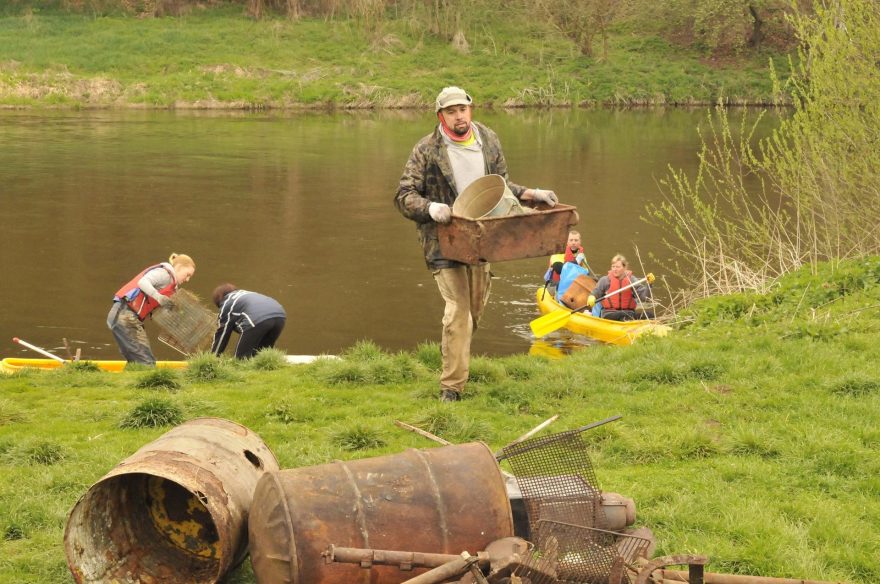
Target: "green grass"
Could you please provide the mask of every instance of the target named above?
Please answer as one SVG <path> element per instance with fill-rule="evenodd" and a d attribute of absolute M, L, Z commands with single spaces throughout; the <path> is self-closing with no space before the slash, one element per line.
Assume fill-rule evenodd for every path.
<path fill-rule="evenodd" d="M 91 15 L 37 10 L 0 15 L 0 105 L 17 106 L 107 107 L 112 106 L 197 107 L 410 107 L 430 104 L 439 87 L 455 83 L 470 88 L 481 105 L 536 105 L 713 103 L 722 95 L 736 102 L 765 103 L 771 98 L 767 59 L 779 55 L 754 55 L 721 67 L 708 65 L 699 52 L 673 47 L 650 31 L 613 33 L 606 62 L 584 56 L 543 19 L 536 19 L 523 9 L 477 15 L 462 25 L 471 50 L 463 55 L 407 18 L 385 20 L 379 30 L 370 30 L 351 20 L 268 18 L 256 21 L 244 17 L 239 6 L 194 11 L 184 17 L 142 18 L 109 15 L 94 19 Z"/>
<path fill-rule="evenodd" d="M 462 402 L 446 404 L 437 401 L 438 346 L 426 343 L 407 353 L 389 354 L 365 339 L 345 352 L 345 359 L 272 369 L 203 355 L 194 361 L 194 373 L 177 376 L 180 388 L 172 392 L 137 386 L 145 371 L 111 373 L 80 371 L 16 374 L 0 379 L 0 583 L 68 581 L 62 541 L 67 514 L 83 493 L 115 465 L 183 420 L 210 415 L 235 420 L 262 436 L 284 469 L 394 453 L 410 448 L 433 448 L 436 444 L 392 424 L 397 419 L 457 443 L 483 439 L 495 451 L 554 414 L 562 415 L 547 431 L 561 431 L 621 413 L 623 419 L 587 433 L 600 487 L 635 499 L 639 524 L 652 528 L 658 542 L 657 554 L 698 553 L 710 556 L 709 571 L 872 584 L 880 581 L 880 456 L 880 376 L 873 364 L 880 360 L 880 257 L 787 276 L 769 295 L 709 299 L 691 308 L 686 324 L 664 339 L 644 339 L 632 347 L 591 346 L 560 361 L 524 356 L 474 359 L 473 379 Z M 254 583 L 249 561 L 230 577 L 234 583 Z M 812 327 L 834 330 L 835 334 L 791 334 Z"/>

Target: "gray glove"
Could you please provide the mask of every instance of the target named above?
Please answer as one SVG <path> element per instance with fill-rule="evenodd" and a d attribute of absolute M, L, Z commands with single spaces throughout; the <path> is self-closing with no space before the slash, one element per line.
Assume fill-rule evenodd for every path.
<path fill-rule="evenodd" d="M 435 202 L 430 202 L 428 209 L 430 215 L 433 220 L 439 223 L 449 223 L 452 218 L 452 213 L 450 207 L 446 204 Z"/>
<path fill-rule="evenodd" d="M 171 297 L 163 295 L 160 295 L 159 305 L 167 310 L 171 310 L 175 308 L 176 304 L 175 300 Z"/>
<path fill-rule="evenodd" d="M 551 190 L 545 190 L 534 188 L 533 193 L 532 199 L 536 202 L 541 202 L 553 207 L 558 203 L 558 198 L 556 194 Z"/>

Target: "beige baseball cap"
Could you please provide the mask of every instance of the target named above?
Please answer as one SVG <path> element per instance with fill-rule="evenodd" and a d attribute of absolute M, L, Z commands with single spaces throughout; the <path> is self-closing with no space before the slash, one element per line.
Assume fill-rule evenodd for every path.
<path fill-rule="evenodd" d="M 472 105 L 472 98 L 463 89 L 453 86 L 443 88 L 436 98 L 435 105 L 435 113 L 447 107 L 455 105 Z"/>

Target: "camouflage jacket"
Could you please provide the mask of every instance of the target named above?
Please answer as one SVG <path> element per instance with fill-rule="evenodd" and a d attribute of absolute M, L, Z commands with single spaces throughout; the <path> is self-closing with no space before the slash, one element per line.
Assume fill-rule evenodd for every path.
<path fill-rule="evenodd" d="M 413 149 L 404 169 L 395 198 L 395 206 L 405 217 L 415 222 L 428 267 L 432 270 L 462 265 L 458 262 L 443 258 L 440 251 L 436 224 L 429 214 L 428 207 L 431 202 L 439 202 L 452 206 L 459 193 L 456 190 L 452 167 L 439 128 L 419 141 Z M 480 135 L 485 164 L 485 173 L 502 175 L 513 194 L 519 199 L 527 188 L 508 182 L 507 166 L 498 137 L 491 129 L 477 122 L 473 122 Z"/>

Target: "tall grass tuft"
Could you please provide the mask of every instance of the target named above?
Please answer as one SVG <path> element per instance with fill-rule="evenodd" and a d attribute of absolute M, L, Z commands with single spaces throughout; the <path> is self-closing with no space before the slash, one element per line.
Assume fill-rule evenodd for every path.
<path fill-rule="evenodd" d="M 27 463 L 48 466 L 64 460 L 66 456 L 63 447 L 57 443 L 46 441 L 40 441 L 35 444 L 24 447 L 21 454 L 22 457 Z"/>
<path fill-rule="evenodd" d="M 454 412 L 450 408 L 441 406 L 434 406 L 416 419 L 412 424 L 416 426 L 453 443 L 467 442 L 477 440 L 489 441 L 492 436 L 492 427 L 486 420 L 476 420 L 471 417 Z"/>
<path fill-rule="evenodd" d="M 440 371 L 442 368 L 442 356 L 440 346 L 437 342 L 423 342 L 418 345 L 415 352 L 415 358 L 432 371 Z"/>
<path fill-rule="evenodd" d="M 7 526 L 4 530 L 3 535 L 3 539 L 6 541 L 14 541 L 24 539 L 26 538 L 26 534 L 24 529 L 19 525 L 14 523 Z"/>
<path fill-rule="evenodd" d="M 247 361 L 247 366 L 252 369 L 262 371 L 272 371 L 282 369 L 287 366 L 286 353 L 276 348 L 264 348 L 258 352 L 255 356 Z"/>
<path fill-rule="evenodd" d="M 231 381 L 237 379 L 226 359 L 217 356 L 211 353 L 199 353 L 188 360 L 188 364 L 185 372 L 186 377 L 192 381 L 202 382 Z"/>
<path fill-rule="evenodd" d="M 157 368 L 147 373 L 139 378 L 135 384 L 135 387 L 141 389 L 153 389 L 178 390 L 181 386 L 178 380 L 178 374 L 170 368 Z"/>
<path fill-rule="evenodd" d="M 43 440 L 31 446 L 25 447 L 22 453 L 22 457 L 30 464 L 40 464 L 46 466 L 52 465 L 65 459 L 64 448 L 59 444 Z"/>
<path fill-rule="evenodd" d="M 357 424 L 335 431 L 332 435 L 332 442 L 344 450 L 349 451 L 353 451 L 366 450 L 374 448 L 379 448 L 385 445 L 386 441 L 380 432 L 372 428 L 367 427 L 361 424 Z"/>
<path fill-rule="evenodd" d="M 368 340 L 359 340 L 351 347 L 343 351 L 340 355 L 343 359 L 354 362 L 359 362 L 363 363 L 382 359 L 385 355 L 384 351 L 375 342 Z"/>
<path fill-rule="evenodd" d="M 25 415 L 14 406 L 11 400 L 5 399 L 0 400 L 0 426 L 7 424 L 17 423 L 25 420 L 26 419 Z"/>
<path fill-rule="evenodd" d="M 119 423 L 119 427 L 128 429 L 151 428 L 177 425 L 183 421 L 183 414 L 180 408 L 169 400 L 160 398 L 150 398 L 140 403 L 125 416 Z"/>

